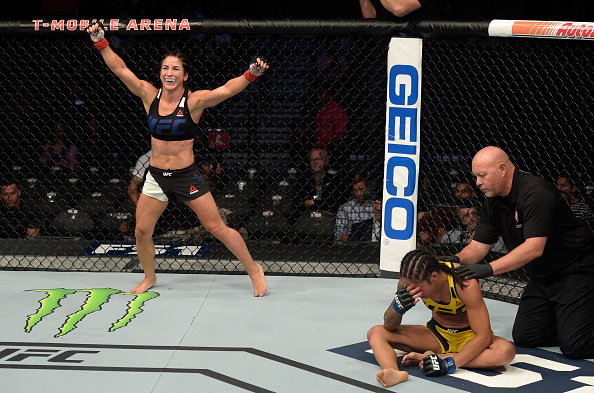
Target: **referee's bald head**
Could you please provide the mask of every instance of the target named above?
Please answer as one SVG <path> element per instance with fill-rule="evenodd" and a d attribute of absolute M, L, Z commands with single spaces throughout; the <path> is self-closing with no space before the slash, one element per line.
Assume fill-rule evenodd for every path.
<path fill-rule="evenodd" d="M 473 163 L 476 161 L 480 161 L 481 163 L 498 165 L 498 163 L 503 163 L 507 165 L 511 163 L 508 155 L 505 151 L 498 147 L 492 146 L 487 146 L 476 153 L 473 159 Z"/>
<path fill-rule="evenodd" d="M 472 161 L 472 171 L 476 178 L 476 184 L 487 197 L 506 196 L 511 189 L 515 167 L 511 162 L 506 152 L 499 148 L 494 146 L 487 146 L 476 153 Z"/>

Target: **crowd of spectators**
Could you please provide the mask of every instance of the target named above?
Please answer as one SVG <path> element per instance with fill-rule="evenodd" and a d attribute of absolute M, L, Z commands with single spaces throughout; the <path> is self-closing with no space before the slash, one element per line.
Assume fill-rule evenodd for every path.
<path fill-rule="evenodd" d="M 347 134 L 348 116 L 323 85 L 317 91 L 318 102 L 313 124 L 304 134 L 309 140 L 307 153 L 296 158 L 303 165 L 278 167 L 274 174 L 255 167 L 236 173 L 219 162 L 202 160 L 199 150 L 196 157 L 209 181 L 222 215 L 246 237 L 293 240 L 303 238 L 326 241 L 377 241 L 377 234 L 381 221 L 381 196 L 373 199 L 366 194 L 369 184 L 377 184 L 370 171 L 358 172 L 345 165 L 341 149 L 350 148 L 336 135 Z M 134 206 L 140 192 L 151 152 L 122 160 L 121 146 L 109 142 L 109 132 L 96 117 L 90 116 L 78 122 L 59 120 L 48 124 L 48 138 L 32 138 L 27 148 L 5 161 L 2 189 L 3 209 L 3 237 L 33 238 L 39 235 L 80 235 L 113 237 L 132 236 L 134 227 Z M 462 246 L 472 239 L 481 204 L 481 193 L 476 190 L 468 167 L 458 163 L 456 176 L 452 177 L 446 172 L 440 181 L 449 185 L 428 197 L 426 178 L 420 178 L 417 231 L 417 246 Z M 555 182 L 576 216 L 594 227 L 590 190 L 576 177 L 563 174 L 549 180 Z M 199 224 L 190 220 L 182 207 L 171 207 L 167 219 L 161 222 L 157 232 L 161 234 L 196 230 Z M 64 218 L 58 219 L 60 213 L 78 221 L 78 225 L 64 228 Z M 420 174 L 434 171 L 435 163 L 425 162 Z M 499 242 L 493 246 L 492 252 L 505 252 L 504 245 Z M 80 226 L 82 222 L 90 223 L 88 228 Z"/>
<path fill-rule="evenodd" d="M 353 176 L 334 164 L 332 156 L 325 148 L 313 147 L 304 159 L 308 165 L 299 169 L 282 168 L 273 176 L 252 168 L 229 177 L 219 176 L 226 170 L 218 164 L 202 162 L 202 169 L 219 206 L 219 211 L 229 225 L 236 226 L 245 238 L 257 239 L 304 240 L 331 242 L 360 241 L 378 241 L 381 230 L 381 179 L 366 178 L 358 173 Z M 44 144 L 39 161 L 50 168 L 38 178 L 24 174 L 18 166 L 6 169 L 0 189 L 2 200 L 2 238 L 33 238 L 48 235 L 90 236 L 94 238 L 120 238 L 133 235 L 135 203 L 141 190 L 151 151 L 140 156 L 121 179 L 114 176 L 89 180 L 98 173 L 110 173 L 112 153 L 105 149 L 105 160 L 77 156 L 75 144 L 65 136 L 66 126 L 62 120 L 55 123 L 53 139 Z M 481 204 L 481 194 L 475 190 L 471 173 L 460 174 L 441 195 L 428 201 L 420 190 L 417 229 L 417 246 L 463 246 L 472 240 Z M 156 234 L 188 240 L 204 239 L 206 232 L 200 229 L 200 223 L 191 219 L 183 204 L 169 207 L 168 219 L 159 223 Z M 577 217 L 584 220 L 594 229 L 594 216 L 586 198 L 582 197 L 583 192 L 568 175 L 557 176 L 556 184 Z M 99 139 L 90 137 L 84 154 L 98 154 L 104 150 L 97 145 Z M 89 136 L 101 133 L 98 122 L 92 118 L 86 128 Z M 491 252 L 506 253 L 505 247 L 500 239 L 492 248 Z M 82 170 L 75 165 L 81 161 Z M 72 167 L 81 175 L 76 177 Z"/>

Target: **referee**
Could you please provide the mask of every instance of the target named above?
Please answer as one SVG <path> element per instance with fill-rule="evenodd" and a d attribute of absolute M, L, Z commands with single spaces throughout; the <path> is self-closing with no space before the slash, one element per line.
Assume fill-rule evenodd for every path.
<path fill-rule="evenodd" d="M 458 275 L 479 279 L 525 267 L 528 275 L 528 281 L 521 298 L 512 333 L 516 345 L 520 347 L 535 347 L 558 346 L 566 357 L 575 359 L 594 358 L 594 313 L 591 308 L 594 303 L 594 234 L 573 215 L 569 207 L 556 187 L 542 178 L 517 170 L 505 152 L 497 147 L 490 146 L 482 149 L 473 157 L 472 168 L 478 186 L 487 197 L 479 216 L 479 221 L 473 240 L 455 256 L 447 259 L 463 263 L 457 269 Z M 501 234 L 508 252 L 505 256 L 486 264 L 477 264 L 487 253 Z"/>

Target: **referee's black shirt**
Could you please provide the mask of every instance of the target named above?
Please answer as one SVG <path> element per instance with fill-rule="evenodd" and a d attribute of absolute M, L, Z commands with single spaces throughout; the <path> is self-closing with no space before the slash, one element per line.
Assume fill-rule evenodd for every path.
<path fill-rule="evenodd" d="M 507 250 L 513 250 L 529 238 L 538 237 L 548 237 L 542 256 L 525 265 L 529 278 L 544 280 L 553 278 L 564 269 L 575 264 L 580 257 L 594 249 L 594 236 L 590 230 L 575 217 L 556 186 L 542 178 L 515 169 L 511 191 L 505 198 L 501 196 L 486 198 L 480 213 L 478 226 L 473 239 L 484 244 L 494 244 L 500 234 L 503 239 Z"/>

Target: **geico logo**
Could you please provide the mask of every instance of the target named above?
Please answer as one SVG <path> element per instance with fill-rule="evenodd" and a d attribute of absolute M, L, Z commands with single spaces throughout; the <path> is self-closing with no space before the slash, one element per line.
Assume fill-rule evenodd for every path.
<path fill-rule="evenodd" d="M 408 65 L 395 65 L 390 69 L 388 83 L 388 96 L 389 100 L 388 123 L 388 141 L 396 141 L 396 126 L 397 120 L 399 127 L 399 135 L 398 140 L 402 141 L 417 142 L 417 115 L 418 111 L 415 106 L 419 97 L 419 73 L 415 67 Z M 408 134 L 409 139 L 405 138 Z"/>
<path fill-rule="evenodd" d="M 410 239 L 414 235 L 415 213 L 414 199 L 417 179 L 418 156 L 418 110 L 417 105 L 419 97 L 419 71 L 411 65 L 395 65 L 390 68 L 388 79 L 388 97 L 389 101 L 387 125 L 388 129 L 387 144 L 386 183 L 385 190 L 389 195 L 384 204 L 384 232 L 388 238 L 400 240 Z"/>
<path fill-rule="evenodd" d="M 11 362 L 20 362 L 29 358 L 46 358 L 47 363 L 48 362 L 81 363 L 85 361 L 79 358 L 73 359 L 73 355 L 86 354 L 97 354 L 101 351 L 69 350 L 65 351 L 50 349 L 32 349 L 10 348 L 6 348 L 0 351 L 0 360 Z"/>

